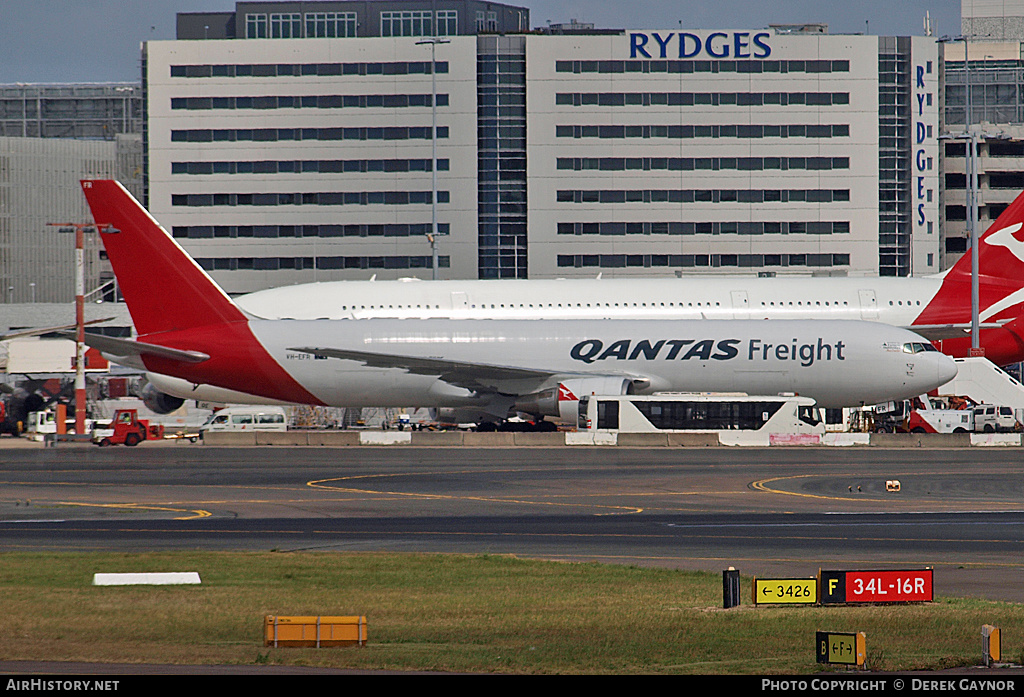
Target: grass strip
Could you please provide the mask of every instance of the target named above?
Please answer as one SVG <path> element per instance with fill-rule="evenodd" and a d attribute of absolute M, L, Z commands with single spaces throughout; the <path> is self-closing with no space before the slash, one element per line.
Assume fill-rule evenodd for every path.
<path fill-rule="evenodd" d="M 721 577 L 715 574 L 590 563 L 575 564 L 524 560 L 516 557 L 355 553 L 261 553 L 171 552 L 135 554 L 99 553 L 0 553 L 0 591 L 4 600 L 0 655 L 7 660 L 60 660 L 102 662 L 245 665 L 262 663 L 359 669 L 530 674 L 803 674 L 821 671 L 814 654 L 814 631 L 866 632 L 869 668 L 876 670 L 928 670 L 980 664 L 982 624 L 1002 627 L 1004 660 L 1023 661 L 1024 605 L 947 597 L 922 605 L 847 607 L 744 606 L 723 611 Z M 370 643 L 364 647 L 319 649 L 263 647 L 262 628 L 264 615 L 356 615 L 367 616 Z M 93 573 L 198 571 L 203 583 L 197 586 L 91 586 Z M 749 602 L 749 580 L 743 580 L 744 602 Z"/>

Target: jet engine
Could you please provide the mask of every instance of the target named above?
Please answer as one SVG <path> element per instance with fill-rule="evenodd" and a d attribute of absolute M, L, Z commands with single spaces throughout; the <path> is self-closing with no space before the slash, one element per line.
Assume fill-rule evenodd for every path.
<path fill-rule="evenodd" d="M 14 390 L 11 400 L 11 415 L 18 420 L 25 420 L 28 414 L 46 408 L 48 402 L 46 397 L 35 391 L 29 391 L 20 387 Z"/>
<path fill-rule="evenodd" d="M 179 409 L 186 401 L 182 398 L 172 396 L 159 391 L 153 384 L 147 382 L 141 393 L 141 398 L 146 407 L 158 414 L 167 414 Z"/>
<path fill-rule="evenodd" d="M 516 411 L 539 416 L 556 416 L 561 422 L 575 423 L 578 417 L 578 403 L 581 395 L 611 395 L 634 394 L 637 390 L 647 388 L 646 382 L 622 377 L 583 377 L 564 380 L 554 387 L 529 394 L 520 396 L 513 407 Z"/>

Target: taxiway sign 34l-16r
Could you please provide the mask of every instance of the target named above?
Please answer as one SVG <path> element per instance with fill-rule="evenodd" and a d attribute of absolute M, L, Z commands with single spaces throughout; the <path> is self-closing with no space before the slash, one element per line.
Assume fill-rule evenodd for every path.
<path fill-rule="evenodd" d="M 91 335 L 87 341 L 115 361 L 144 368 L 159 390 L 177 397 L 236 402 L 274 402 L 355 407 L 364 406 L 470 407 L 499 420 L 515 412 L 574 418 L 578 394 L 714 391 L 771 394 L 790 391 L 815 398 L 824 407 L 855 406 L 920 395 L 954 378 L 956 364 L 911 331 L 878 323 L 851 321 L 725 320 L 614 320 L 356 319 L 322 320 L 257 319 L 241 310 L 118 182 L 94 179 L 81 183 L 137 331 L 137 341 Z"/>

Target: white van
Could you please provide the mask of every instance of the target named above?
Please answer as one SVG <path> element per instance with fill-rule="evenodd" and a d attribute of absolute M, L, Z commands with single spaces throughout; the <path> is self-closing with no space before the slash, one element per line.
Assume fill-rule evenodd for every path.
<path fill-rule="evenodd" d="M 287 431 L 287 416 L 284 408 L 276 406 L 233 406 L 214 412 L 200 428 L 200 438 L 207 432 L 234 431 Z"/>
<path fill-rule="evenodd" d="M 1016 430 L 1017 422 L 1013 408 L 1006 406 L 1000 406 L 985 404 L 980 404 L 973 408 L 975 424 L 975 432 L 1012 432 Z"/>

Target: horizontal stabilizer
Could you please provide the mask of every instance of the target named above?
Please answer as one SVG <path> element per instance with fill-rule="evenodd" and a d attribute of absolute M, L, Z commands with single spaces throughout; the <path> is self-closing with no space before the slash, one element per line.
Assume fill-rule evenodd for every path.
<path fill-rule="evenodd" d="M 28 329 L 4 333 L 0 333 L 0 341 L 5 341 L 10 339 L 37 336 L 45 334 L 63 332 L 67 330 L 76 329 L 76 324 L 58 326 Z M 83 322 L 84 326 L 110 321 L 115 318 L 111 317 Z"/>
<path fill-rule="evenodd" d="M 116 338 L 95 334 L 86 333 L 84 340 L 85 344 L 107 354 L 119 356 L 150 355 L 188 363 L 200 363 L 209 359 L 210 355 L 197 351 L 183 350 L 145 343 L 129 339 Z M 65 338 L 75 339 L 74 334 L 64 333 Z"/>

